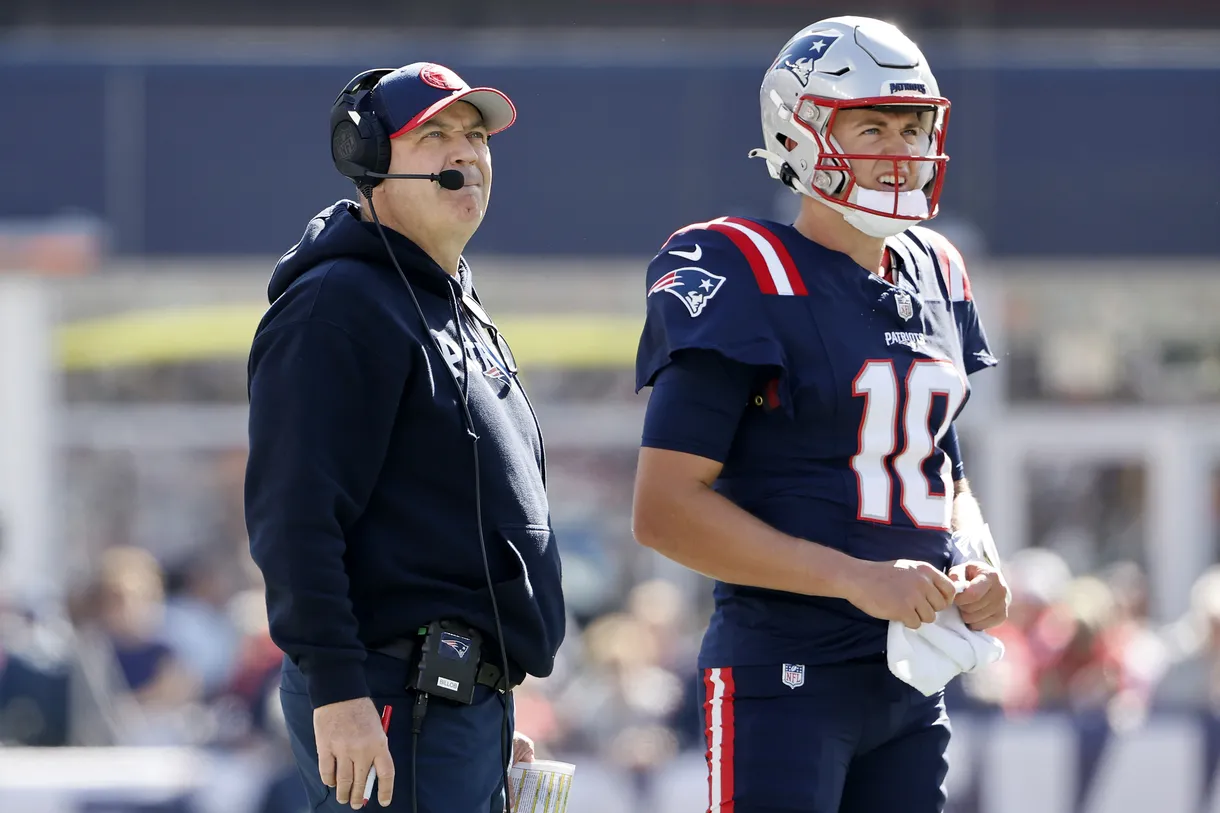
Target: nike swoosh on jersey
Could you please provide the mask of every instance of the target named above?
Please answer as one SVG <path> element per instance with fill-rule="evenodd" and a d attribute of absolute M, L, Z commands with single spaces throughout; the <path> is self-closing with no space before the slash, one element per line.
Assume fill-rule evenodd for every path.
<path fill-rule="evenodd" d="M 693 251 L 671 250 L 667 253 L 678 256 L 691 261 L 696 262 L 700 260 L 702 253 L 701 246 L 697 243 Z"/>

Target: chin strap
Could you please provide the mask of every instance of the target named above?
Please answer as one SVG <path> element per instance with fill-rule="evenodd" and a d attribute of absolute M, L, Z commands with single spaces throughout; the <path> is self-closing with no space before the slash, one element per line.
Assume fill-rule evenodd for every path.
<path fill-rule="evenodd" d="M 913 225 L 918 225 L 918 221 L 900 220 L 882 215 L 858 210 L 827 199 L 809 189 L 801 182 L 792 168 L 782 156 L 762 148 L 749 150 L 748 156 L 752 158 L 763 158 L 772 177 L 784 183 L 794 191 L 805 195 L 839 212 L 849 224 L 860 231 L 875 237 L 889 237 L 902 232 Z M 927 198 L 918 190 L 898 194 L 898 214 L 922 218 L 928 214 Z M 893 193 L 871 190 L 856 185 L 850 201 L 879 210 L 884 206 L 893 206 Z"/>

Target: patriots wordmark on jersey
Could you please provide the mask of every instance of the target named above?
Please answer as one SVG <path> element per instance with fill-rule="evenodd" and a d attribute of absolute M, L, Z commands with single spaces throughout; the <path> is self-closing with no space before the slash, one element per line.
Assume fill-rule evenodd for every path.
<path fill-rule="evenodd" d="M 685 227 L 671 236 L 648 267 L 647 315 L 637 358 L 637 387 L 646 387 L 680 350 L 709 350 L 758 370 L 759 387 L 740 423 L 715 488 L 738 505 L 783 532 L 871 560 L 918 559 L 942 568 L 948 563 L 953 490 L 950 461 L 938 445 L 969 397 L 968 374 L 994 364 L 975 306 L 964 262 L 950 242 L 932 230 L 918 226 L 886 240 L 896 269 L 891 283 L 857 265 L 851 258 L 805 238 L 790 226 L 761 220 L 727 217 Z M 778 639 L 789 663 L 814 663 L 858 646 L 873 652 L 886 627 L 842 600 L 791 595 L 719 583 L 717 614 L 703 653 L 721 666 L 756 652 L 774 661 Z M 753 632 L 717 646 L 716 624 Z"/>

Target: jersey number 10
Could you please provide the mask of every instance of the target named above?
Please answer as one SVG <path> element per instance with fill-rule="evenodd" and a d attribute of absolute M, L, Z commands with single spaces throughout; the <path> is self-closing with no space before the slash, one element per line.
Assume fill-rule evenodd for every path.
<path fill-rule="evenodd" d="M 946 456 L 938 474 L 944 487 L 934 494 L 923 466 L 935 450 L 965 398 L 967 384 L 955 366 L 947 360 L 920 360 L 912 362 L 905 381 L 900 384 L 892 360 L 871 360 L 866 362 L 853 381 L 853 396 L 866 398 L 859 433 L 858 453 L 850 460 L 858 482 L 858 519 L 889 524 L 891 520 L 892 493 L 896 481 L 899 490 L 901 507 L 914 525 L 921 528 L 946 530 L 950 528 L 952 487 L 950 462 Z M 945 419 L 934 429 L 931 424 L 933 402 L 938 395 L 946 399 Z M 906 442 L 900 452 L 896 447 L 900 433 Z"/>

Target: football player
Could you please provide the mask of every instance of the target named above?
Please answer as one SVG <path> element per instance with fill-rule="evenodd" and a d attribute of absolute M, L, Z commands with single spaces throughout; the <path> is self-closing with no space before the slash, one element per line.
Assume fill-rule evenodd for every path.
<path fill-rule="evenodd" d="M 764 76 L 760 92 L 764 147 L 750 153 L 765 160 L 770 175 L 803 197 L 793 225 L 729 216 L 687 226 L 670 236 L 648 268 L 647 317 L 637 355 L 637 386 L 652 386 L 637 473 L 633 526 L 638 541 L 715 580 L 715 609 L 699 655 L 705 691 L 711 813 L 932 813 L 943 809 L 949 727 L 941 693 L 928 698 L 890 674 L 884 654 L 889 621 L 916 628 L 953 603 L 973 630 L 993 628 L 1007 617 L 1007 588 L 991 557 L 953 564 L 953 532 L 979 535 L 983 520 L 965 479 L 953 423 L 970 396 L 967 375 L 995 364 L 979 319 L 962 255 L 942 236 L 921 224 L 935 215 L 945 172 L 944 144 L 949 108 L 920 49 L 893 25 L 862 17 L 836 17 L 813 24 L 791 38 Z"/>

